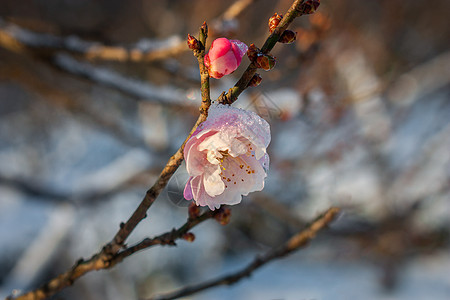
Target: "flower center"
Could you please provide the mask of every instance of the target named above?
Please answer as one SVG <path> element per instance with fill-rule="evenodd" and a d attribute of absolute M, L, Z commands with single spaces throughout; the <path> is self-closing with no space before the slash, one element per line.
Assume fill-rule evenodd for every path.
<path fill-rule="evenodd" d="M 243 184 L 248 178 L 249 180 L 256 171 L 240 157 L 234 157 L 229 154 L 227 149 L 224 151 L 218 151 L 222 156 L 221 158 L 217 158 L 220 163 L 219 164 L 221 170 L 220 175 L 222 179 L 225 184 L 225 188 L 228 188 L 229 184 L 235 185 Z"/>

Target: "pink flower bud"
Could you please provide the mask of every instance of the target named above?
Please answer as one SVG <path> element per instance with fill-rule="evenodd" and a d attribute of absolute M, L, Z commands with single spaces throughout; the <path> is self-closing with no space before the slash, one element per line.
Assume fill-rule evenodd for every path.
<path fill-rule="evenodd" d="M 270 141 L 270 131 L 269 124 L 255 113 L 223 105 L 212 105 L 209 110 L 207 119 L 197 129 L 185 145 L 184 152 L 187 171 L 190 177 L 184 190 L 184 197 L 188 200 L 195 199 L 196 205 L 207 206 L 212 210 L 218 208 L 223 204 L 232 205 L 240 203 L 243 195 L 247 195 L 251 192 L 263 190 L 264 180 L 268 169 L 269 159 L 266 149 Z"/>
<path fill-rule="evenodd" d="M 214 40 L 209 51 L 205 56 L 205 66 L 208 68 L 209 74 L 212 77 L 218 79 L 235 71 L 240 64 L 248 48 L 245 44 L 238 40 L 229 40 L 225 38 L 219 38 Z"/>

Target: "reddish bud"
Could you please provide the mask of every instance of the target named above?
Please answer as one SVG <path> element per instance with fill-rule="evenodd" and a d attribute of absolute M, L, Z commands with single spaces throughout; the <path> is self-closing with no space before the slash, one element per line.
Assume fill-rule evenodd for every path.
<path fill-rule="evenodd" d="M 247 53 L 247 55 L 251 61 L 252 61 L 256 60 L 257 56 L 260 52 L 260 48 L 259 50 L 253 43 L 249 46 Z"/>
<path fill-rule="evenodd" d="M 200 214 L 200 207 L 196 205 L 196 203 L 192 201 L 190 205 L 189 206 L 188 211 L 189 219 L 193 219 L 197 218 Z"/>
<path fill-rule="evenodd" d="M 269 32 L 272 33 L 278 25 L 282 19 L 284 17 L 280 14 L 279 16 L 276 12 L 269 20 L 268 27 L 269 25 Z"/>
<path fill-rule="evenodd" d="M 193 242 L 195 239 L 195 235 L 193 233 L 189 232 L 186 233 L 182 235 L 182 239 L 183 239 L 189 242 Z"/>
<path fill-rule="evenodd" d="M 264 54 L 259 54 L 256 59 L 256 64 L 258 68 L 261 68 L 267 71 L 271 70 L 275 65 L 276 61 L 274 57 L 270 55 Z"/>
<path fill-rule="evenodd" d="M 205 21 L 200 28 L 200 29 L 205 36 L 205 40 L 208 36 L 208 27 L 206 21 Z"/>
<path fill-rule="evenodd" d="M 296 39 L 296 33 L 290 30 L 285 30 L 279 39 L 279 42 L 282 43 L 289 44 L 295 41 Z"/>
<path fill-rule="evenodd" d="M 299 9 L 298 9 L 301 14 L 311 14 L 315 12 L 318 8 L 320 4 L 320 0 L 307 0 L 301 5 L 300 5 Z"/>
<path fill-rule="evenodd" d="M 220 223 L 222 225 L 226 225 L 229 223 L 231 216 L 231 210 L 228 208 L 221 207 L 218 212 L 214 217 L 216 221 Z"/>
<path fill-rule="evenodd" d="M 261 82 L 262 81 L 262 77 L 257 73 L 255 73 L 255 74 L 250 81 L 248 85 L 250 87 L 254 87 L 258 86 Z"/>
<path fill-rule="evenodd" d="M 189 34 L 188 33 L 188 37 L 187 41 L 188 47 L 192 50 L 200 50 L 200 42 L 194 37 Z"/>

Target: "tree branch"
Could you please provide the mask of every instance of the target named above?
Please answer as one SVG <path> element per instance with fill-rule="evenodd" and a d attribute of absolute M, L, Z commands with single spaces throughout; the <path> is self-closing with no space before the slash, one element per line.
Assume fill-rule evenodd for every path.
<path fill-rule="evenodd" d="M 295 0 L 286 13 L 281 21 L 276 28 L 272 33 L 266 40 L 261 50 L 262 53 L 266 54 L 270 52 L 278 41 L 282 34 L 292 22 L 295 18 L 303 14 L 301 7 L 304 4 L 305 0 Z M 241 77 L 235 85 L 226 93 L 222 93 L 217 100 L 221 103 L 226 104 L 232 104 L 247 87 L 250 81 L 255 74 L 257 69 L 257 67 L 254 62 L 251 62 Z"/>
<path fill-rule="evenodd" d="M 141 250 L 147 249 L 153 246 L 158 245 L 163 245 L 176 246 L 175 241 L 183 237 L 183 235 L 187 233 L 194 227 L 206 220 L 213 218 L 221 212 L 221 209 L 213 211 L 209 210 L 196 218 L 188 219 L 188 221 L 178 229 L 174 229 L 159 236 L 152 238 L 147 238 L 136 244 L 130 247 L 129 247 L 115 255 L 110 261 L 109 269 L 110 268 L 121 262 L 126 258 Z"/>
<path fill-rule="evenodd" d="M 187 286 L 178 290 L 165 294 L 155 296 L 148 299 L 149 300 L 167 300 L 174 299 L 194 294 L 204 290 L 222 285 L 231 285 L 251 275 L 254 271 L 273 260 L 283 257 L 297 250 L 306 246 L 308 242 L 314 238 L 316 234 L 334 220 L 340 209 L 332 207 L 310 224 L 307 228 L 293 236 L 285 243 L 279 247 L 273 249 L 261 256 L 256 258 L 249 265 L 237 272 L 198 284 Z"/>
<path fill-rule="evenodd" d="M 39 33 L 24 29 L 16 25 L 7 23 L 0 18 L 0 35 L 4 35 L 16 40 L 30 48 L 45 49 L 49 51 L 64 50 L 81 55 L 90 60 L 101 60 L 125 62 L 151 62 L 168 58 L 187 51 L 182 39 L 176 36 L 170 37 L 165 40 L 144 39 L 131 46 L 108 46 L 96 41 L 87 41 L 75 36 L 61 37 L 45 33 Z"/>
<path fill-rule="evenodd" d="M 208 34 L 208 28 L 206 22 L 204 22 L 199 31 L 199 42 L 201 43 L 200 50 L 195 50 L 193 51 L 198 60 L 199 67 L 201 79 L 201 90 L 202 104 L 200 109 L 200 113 L 207 116 L 207 112 L 211 103 L 210 94 L 209 78 L 209 74 L 208 70 L 205 65 L 204 61 L 205 53 L 206 41 Z"/>

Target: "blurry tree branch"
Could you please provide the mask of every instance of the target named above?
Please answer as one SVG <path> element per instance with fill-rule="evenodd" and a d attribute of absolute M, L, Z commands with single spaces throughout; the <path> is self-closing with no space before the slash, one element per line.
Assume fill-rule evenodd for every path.
<path fill-rule="evenodd" d="M 60 50 L 64 50 L 80 55 L 89 60 L 97 60 L 127 62 L 146 63 L 163 60 L 180 54 L 189 51 L 185 44 L 185 40 L 177 36 L 172 36 L 164 40 L 150 39 L 143 39 L 132 45 L 128 46 L 109 46 L 96 41 L 90 41 L 84 40 L 76 36 L 61 37 L 46 33 L 37 33 L 6 22 L 0 18 L 0 45 L 3 39 L 8 39 L 15 40 L 24 45 L 31 48 L 46 49 L 54 51 Z M 251 4 L 256 0 L 237 0 L 219 17 L 214 21 L 228 21 L 234 19 Z M 12 42 L 8 45 L 13 46 Z M 18 45 L 14 46 L 17 50 Z"/>
<path fill-rule="evenodd" d="M 279 220 L 288 224 L 294 228 L 299 228 L 304 226 L 305 222 L 296 215 L 285 205 L 277 201 L 277 199 L 262 195 L 258 195 L 252 198 L 252 202 L 261 207 L 265 211 Z"/>
<path fill-rule="evenodd" d="M 30 48 L 47 49 L 52 51 L 63 50 L 82 55 L 87 59 L 98 60 L 110 60 L 124 62 L 128 61 L 135 62 L 150 62 L 165 59 L 185 51 L 186 49 L 184 42 L 181 38 L 174 36 L 162 41 L 158 40 L 144 39 L 129 47 L 117 46 L 107 46 L 95 41 L 87 41 L 75 36 L 61 37 L 45 33 L 39 33 L 24 29 L 16 25 L 7 23 L 0 18 L 0 33 L 13 39 Z"/>
<path fill-rule="evenodd" d="M 54 65 L 68 73 L 86 78 L 93 82 L 97 83 L 110 88 L 116 89 L 123 93 L 139 99 L 144 99 L 166 105 L 187 105 L 192 104 L 192 101 L 188 101 L 185 94 L 169 87 L 158 87 L 146 82 L 130 78 L 112 70 L 104 67 L 96 66 L 88 62 L 82 62 L 63 52 L 56 52 L 51 60 Z M 26 53 L 27 50 L 26 45 L 21 39 L 12 34 L 7 30 L 1 29 L 1 22 L 0 24 L 0 46 L 16 53 Z M 39 89 L 43 92 L 55 88 L 49 86 L 45 89 Z M 34 81 L 27 80 L 28 84 Z M 36 81 L 38 77 L 34 77 L 33 80 Z M 26 78 L 22 75 L 22 79 Z"/>
<path fill-rule="evenodd" d="M 133 147 L 141 148 L 153 155 L 159 154 L 149 148 L 143 141 L 141 137 L 129 130 L 125 130 L 117 118 L 113 118 L 98 111 L 93 110 L 91 106 L 85 104 L 79 100 L 85 97 L 83 93 L 79 91 L 69 90 L 65 87 L 57 84 L 51 79 L 56 76 L 60 77 L 60 74 L 54 74 L 53 70 L 41 63 L 34 61 L 27 56 L 11 54 L 7 56 L 7 62 L 4 67 L 0 71 L 0 80 L 14 80 L 34 92 L 42 96 L 42 100 L 49 102 L 57 107 L 61 108 L 82 119 L 83 123 L 87 123 L 103 131 L 107 131 L 123 143 Z M 135 98 L 144 96 L 139 93 L 142 89 L 142 94 L 148 93 L 148 97 L 155 96 L 155 98 L 144 98 L 158 101 L 167 104 L 164 99 L 157 98 L 160 93 L 164 95 L 164 91 L 158 90 L 157 87 L 154 91 L 152 86 L 142 82 L 142 88 L 140 85 L 134 89 L 130 85 L 126 85 L 126 81 L 120 81 L 119 87 L 109 84 L 113 88 L 117 88 L 123 93 Z M 75 64 L 83 64 L 71 58 L 69 60 Z M 113 75 L 117 73 L 104 69 L 105 73 L 109 72 Z M 126 79 L 125 77 L 117 74 L 117 78 Z M 105 80 L 104 86 L 111 82 Z M 129 88 L 119 89 L 123 85 Z M 88 66 L 95 69 L 93 65 Z M 193 101 L 185 102 L 189 104 Z M 163 97 L 169 98 L 168 95 Z"/>
<path fill-rule="evenodd" d="M 108 87 L 114 88 L 124 93 L 140 99 L 146 99 L 167 105 L 167 104 L 176 105 L 186 105 L 193 102 L 192 101 L 188 101 L 186 95 L 173 88 L 167 87 L 157 87 L 149 83 L 130 78 L 120 74 L 110 69 L 93 65 L 87 62 L 82 62 L 75 59 L 69 55 L 62 53 L 58 53 L 54 59 L 54 64 L 65 71 L 73 74 L 87 78 L 92 81 Z"/>
<path fill-rule="evenodd" d="M 211 22 L 214 30 L 213 33 L 214 37 L 217 36 L 226 36 L 231 33 L 235 33 L 239 26 L 237 19 L 240 14 L 250 5 L 258 0 L 237 0 L 225 11 Z"/>
<path fill-rule="evenodd" d="M 235 18 L 239 16 L 249 5 L 253 4 L 256 0 L 237 0 L 222 14 L 222 18 L 226 20 L 234 19 Z"/>
<path fill-rule="evenodd" d="M 122 262 L 126 258 L 141 250 L 147 249 L 153 246 L 158 245 L 163 245 L 176 246 L 175 240 L 182 238 L 184 234 L 188 233 L 191 229 L 204 221 L 211 218 L 214 218 L 216 215 L 221 214 L 224 208 L 213 211 L 209 210 L 195 218 L 189 218 L 187 222 L 177 229 L 173 229 L 172 231 L 168 232 L 153 238 L 147 238 L 136 244 L 125 249 L 118 253 L 110 260 L 110 264 L 108 268 L 112 267 L 118 263 Z"/>
<path fill-rule="evenodd" d="M 244 268 L 234 273 L 217 278 L 212 280 L 182 288 L 173 292 L 149 298 L 148 300 L 168 300 L 183 297 L 214 287 L 222 285 L 231 285 L 251 275 L 254 271 L 273 260 L 284 257 L 297 250 L 306 246 L 317 234 L 321 230 L 334 220 L 339 212 L 339 208 L 332 207 L 323 214 L 318 217 L 305 229 L 290 238 L 287 242 L 280 246 L 269 251 L 263 255 L 256 258 L 248 265 Z"/>

